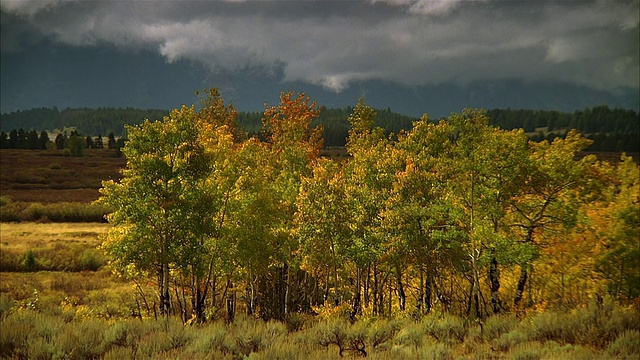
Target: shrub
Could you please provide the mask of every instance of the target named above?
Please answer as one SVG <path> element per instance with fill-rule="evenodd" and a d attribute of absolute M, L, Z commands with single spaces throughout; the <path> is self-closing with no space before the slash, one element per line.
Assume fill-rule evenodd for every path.
<path fill-rule="evenodd" d="M 428 317 L 423 320 L 424 331 L 439 341 L 463 341 L 466 334 L 466 330 L 462 319 L 453 315 L 444 315 L 441 319 L 436 319 L 433 317 Z"/>
<path fill-rule="evenodd" d="M 288 313 L 285 319 L 285 324 L 289 332 L 293 332 L 302 330 L 306 322 L 304 315 L 295 312 L 293 313 Z"/>
<path fill-rule="evenodd" d="M 424 320 L 422 323 L 411 323 L 401 329 L 397 334 L 395 338 L 395 343 L 402 346 L 409 346 L 415 348 L 420 347 L 423 343 L 426 333 L 425 328 L 426 328 Z"/>
<path fill-rule="evenodd" d="M 502 334 L 500 337 L 492 341 L 492 348 L 497 351 L 507 351 L 512 348 L 524 342 L 528 341 L 528 336 L 521 331 L 516 329 L 510 332 Z"/>
<path fill-rule="evenodd" d="M 105 258 L 98 250 L 94 249 L 85 249 L 82 253 L 77 260 L 77 269 L 82 270 L 96 271 L 100 269 L 106 263 Z"/>
<path fill-rule="evenodd" d="M 28 346 L 27 348 L 29 334 L 32 332 L 34 324 L 31 319 L 23 316 L 11 316 L 0 322 L 0 358 L 28 358 Z"/>
<path fill-rule="evenodd" d="M 2 293 L 0 293 L 0 321 L 4 319 L 5 317 L 9 315 L 12 309 L 15 305 L 15 301 L 13 299 L 10 294 Z"/>
<path fill-rule="evenodd" d="M 536 342 L 527 342 L 517 346 L 508 353 L 508 358 L 515 360 L 538 360 L 542 358 L 542 349 L 540 343 Z"/>
<path fill-rule="evenodd" d="M 9 196 L 0 196 L 0 207 L 2 207 L 11 203 L 12 202 L 12 198 Z"/>
<path fill-rule="evenodd" d="M 383 344 L 390 342 L 394 337 L 402 328 L 400 321 L 378 320 L 373 323 L 369 328 L 368 337 L 370 341 L 371 345 L 374 349 Z"/>
<path fill-rule="evenodd" d="M 619 337 L 607 347 L 606 352 L 609 356 L 615 357 L 617 359 L 637 359 L 640 352 L 640 332 L 635 330 L 628 330 L 621 333 Z"/>
<path fill-rule="evenodd" d="M 328 348 L 331 344 L 338 346 L 340 354 L 341 356 L 346 346 L 347 335 L 346 331 L 347 325 L 347 321 L 340 319 L 319 322 L 314 328 L 316 341 L 320 345 Z"/>
<path fill-rule="evenodd" d="M 36 259 L 34 254 L 32 250 L 30 249 L 25 255 L 24 259 L 23 260 L 23 266 L 26 271 L 31 272 L 36 270 Z"/>
<path fill-rule="evenodd" d="M 207 354 L 214 352 L 223 353 L 233 353 L 235 346 L 231 343 L 231 339 L 227 336 L 228 332 L 226 328 L 217 323 L 213 323 L 198 329 L 198 335 L 191 344 L 188 351 L 198 355 L 195 357 L 203 357 Z"/>
<path fill-rule="evenodd" d="M 509 332 L 516 328 L 518 324 L 518 318 L 513 314 L 508 315 L 496 315 L 488 318 L 483 326 L 482 335 L 484 339 L 490 341 L 500 337 L 501 335 Z"/>
<path fill-rule="evenodd" d="M 49 169 L 54 170 L 59 170 L 63 168 L 59 163 L 51 163 L 48 167 Z"/>
<path fill-rule="evenodd" d="M 110 349 L 113 347 L 120 347 L 131 348 L 134 354 L 137 351 L 138 343 L 140 339 L 140 333 L 138 328 L 130 321 L 120 321 L 111 325 L 104 333 L 103 340 L 106 348 Z"/>

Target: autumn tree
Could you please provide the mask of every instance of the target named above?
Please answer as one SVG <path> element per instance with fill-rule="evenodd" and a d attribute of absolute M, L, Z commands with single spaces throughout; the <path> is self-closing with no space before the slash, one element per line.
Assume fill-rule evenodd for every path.
<path fill-rule="evenodd" d="M 275 305 L 279 307 L 278 312 L 280 318 L 284 317 L 289 311 L 292 263 L 295 260 L 293 256 L 298 247 L 293 235 L 294 227 L 293 220 L 296 209 L 296 200 L 303 177 L 311 174 L 313 164 L 318 157 L 322 144 L 322 127 L 312 127 L 311 122 L 319 116 L 320 111 L 316 103 L 303 93 L 298 94 L 282 92 L 280 96 L 280 104 L 275 106 L 265 105 L 263 124 L 263 133 L 269 148 L 269 157 L 274 174 L 271 190 L 276 197 L 279 204 L 275 212 L 271 230 L 275 240 L 273 250 L 274 265 L 281 270 L 280 277 L 284 287 Z"/>
<path fill-rule="evenodd" d="M 610 294 L 618 298 L 627 299 L 632 299 L 640 297 L 640 249 L 638 243 L 640 232 L 640 169 L 633 159 L 623 154 L 622 158 L 615 171 L 616 182 L 612 182 L 609 190 L 611 198 L 605 212 L 606 224 L 599 234 L 604 240 L 604 251 L 597 260 L 596 269 L 609 281 L 608 290 Z"/>
<path fill-rule="evenodd" d="M 233 135 L 226 123 L 226 117 L 231 117 L 234 109 L 223 107 L 219 101 L 211 105 L 223 108 L 213 116 L 195 112 L 194 106 L 174 110 L 161 121 L 146 121 L 140 125 L 127 128 L 130 138 L 123 151 L 127 158 L 127 165 L 119 182 L 109 181 L 103 183 L 101 202 L 116 209 L 107 219 L 114 225 L 104 239 L 103 247 L 114 259 L 114 264 L 124 275 L 132 275 L 138 272 L 157 275 L 160 309 L 164 315 L 171 311 L 170 290 L 171 281 L 178 281 L 177 275 L 181 274 L 191 282 L 186 286 L 191 290 L 194 316 L 199 320 L 204 320 L 205 301 L 209 288 L 214 264 L 218 255 L 216 248 L 221 237 L 230 185 L 235 182 L 228 179 L 229 167 L 233 165 Z"/>
<path fill-rule="evenodd" d="M 590 195 L 599 185 L 597 173 L 594 166 L 595 158 L 591 156 L 576 160 L 576 155 L 589 145 L 591 141 L 582 137 L 576 131 L 570 131 L 565 139 L 555 139 L 552 144 L 545 141 L 539 143 L 531 142 L 530 167 L 522 187 L 522 194 L 512 199 L 509 205 L 510 226 L 519 231 L 520 243 L 529 250 L 521 263 L 521 272 L 517 285 L 514 305 L 518 306 L 522 300 L 527 281 L 531 282 L 532 265 L 537 255 L 540 245 L 544 244 L 545 234 L 552 234 L 553 230 L 563 227 L 573 227 L 576 223 L 580 204 L 590 200 Z"/>

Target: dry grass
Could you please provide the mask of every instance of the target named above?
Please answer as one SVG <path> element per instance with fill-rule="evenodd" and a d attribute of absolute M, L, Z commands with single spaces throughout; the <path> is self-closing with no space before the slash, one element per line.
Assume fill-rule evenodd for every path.
<path fill-rule="evenodd" d="M 0 151 L 0 195 L 8 196 L 15 202 L 38 202 L 42 203 L 65 202 L 90 202 L 98 198 L 102 180 L 117 179 L 121 177 L 119 172 L 125 165 L 125 159 L 114 157 L 114 150 L 86 150 L 86 157 L 78 158 L 64 156 L 64 152 L 55 150 L 42 151 L 4 149 Z"/>
<path fill-rule="evenodd" d="M 58 223 L 54 224 L 30 223 L 0 223 L 0 271 L 36 271 L 40 270 L 69 271 L 97 270 L 106 264 L 106 259 L 102 251 L 98 249 L 99 244 L 98 235 L 107 232 L 109 224 L 93 223 Z"/>

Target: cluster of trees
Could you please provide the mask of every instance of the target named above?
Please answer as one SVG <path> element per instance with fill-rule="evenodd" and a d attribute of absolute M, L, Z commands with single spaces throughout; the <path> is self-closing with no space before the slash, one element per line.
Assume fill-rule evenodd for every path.
<path fill-rule="evenodd" d="M 640 181 L 638 165 L 625 155 L 616 167 L 589 156 L 577 159 L 575 155 L 591 143 L 574 131 L 551 143 L 531 141 L 522 129 L 508 131 L 490 125 L 486 114 L 469 109 L 433 124 L 425 115 L 408 130 L 393 136 L 375 125 L 376 111 L 359 101 L 349 117 L 347 149 L 351 157 L 339 160 L 319 157 L 323 127 L 312 125 L 322 110 L 304 94 L 282 93 L 279 105 L 265 107 L 260 138 L 237 132 L 235 108 L 225 103 L 215 88 L 201 98 L 202 106 L 177 108 L 162 120 L 128 127 L 130 140 L 123 150 L 128 161 L 121 180 L 104 182 L 99 202 L 116 210 L 107 219 L 114 225 L 103 239 L 103 248 L 111 255 L 114 267 L 127 277 L 157 280 L 158 307 L 165 315 L 177 310 L 184 320 L 204 321 L 222 311 L 231 321 L 238 306 L 263 319 L 283 319 L 293 312 L 313 312 L 320 307 L 346 308 L 354 320 L 363 313 L 385 316 L 404 311 L 418 316 L 436 310 L 476 317 L 534 306 L 574 306 L 606 292 L 622 300 L 640 297 L 640 258 L 636 239 L 640 228 Z"/>
<path fill-rule="evenodd" d="M 531 137 L 537 141 L 546 139 L 550 141 L 559 136 L 564 136 L 569 129 L 574 129 L 594 141 L 586 150 L 591 151 L 622 152 L 640 152 L 640 115 L 633 110 L 617 109 L 612 109 L 604 105 L 570 113 L 565 113 L 554 111 L 532 110 L 493 109 L 486 112 L 492 124 L 507 129 L 523 128 L 526 132 L 536 134 Z M 546 131 L 539 131 L 543 127 Z"/>
<path fill-rule="evenodd" d="M 119 108 L 99 108 L 95 109 L 85 108 L 68 108 L 61 111 L 55 107 L 47 108 L 42 107 L 23 111 L 17 111 L 0 115 L 1 130 L 8 131 L 13 128 L 36 129 L 62 129 L 72 127 L 85 134 L 108 134 L 112 132 L 118 137 L 125 137 L 124 124 L 139 124 L 144 118 L 161 118 L 167 114 L 167 110 L 149 109 Z"/>
<path fill-rule="evenodd" d="M 605 105 L 565 114 L 557 111 L 533 110 L 496 109 L 488 110 L 487 115 L 491 124 L 507 130 L 523 128 L 535 142 L 545 140 L 552 141 L 557 137 L 564 137 L 569 129 L 575 129 L 594 142 L 585 150 L 592 151 L 621 152 L 640 152 L 640 115 L 633 110 L 611 109 Z M 61 111 L 55 108 L 41 108 L 2 114 L 0 125 L 4 131 L 20 127 L 27 129 L 53 129 L 73 127 L 84 133 L 93 134 L 107 134 L 112 132 L 118 137 L 126 137 L 125 124 L 131 125 L 139 124 L 145 119 L 155 119 L 164 117 L 169 111 L 152 109 L 144 110 L 130 108 L 66 109 Z M 313 126 L 322 125 L 324 129 L 324 146 L 341 147 L 345 145 L 350 126 L 347 119 L 354 109 L 350 106 L 340 109 L 331 109 L 322 107 L 320 115 L 312 121 Z M 396 113 L 388 109 L 378 110 L 375 125 L 395 134 L 411 129 L 414 118 Z M 238 112 L 236 118 L 237 127 L 251 136 L 261 135 L 263 113 L 259 112 Z"/>
<path fill-rule="evenodd" d="M 35 129 L 27 132 L 21 128 L 11 130 L 8 134 L 3 131 L 0 134 L 0 148 L 5 149 L 9 148 L 14 149 L 30 149 L 34 150 L 41 149 L 47 149 L 47 146 L 51 146 L 48 132 L 42 130 L 39 134 Z"/>
<path fill-rule="evenodd" d="M 0 149 L 26 149 L 35 150 L 56 149 L 60 150 L 69 149 L 72 156 L 80 157 L 84 155 L 84 149 L 103 149 L 105 145 L 101 134 L 95 137 L 89 136 L 84 137 L 76 130 L 71 131 L 70 136 L 65 132 L 58 133 L 52 142 L 47 131 L 41 131 L 39 136 L 37 131 L 33 130 L 26 132 L 21 128 L 17 130 L 15 129 L 6 134 L 4 131 L 0 133 Z M 114 133 L 112 132 L 108 135 L 107 144 L 108 149 L 115 149 L 118 156 L 127 139 L 123 138 L 116 139 Z"/>

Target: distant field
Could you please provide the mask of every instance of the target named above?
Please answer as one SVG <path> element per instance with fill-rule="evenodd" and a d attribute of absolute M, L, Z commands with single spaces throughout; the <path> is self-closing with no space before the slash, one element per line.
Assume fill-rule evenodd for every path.
<path fill-rule="evenodd" d="M 10 197 L 13 202 L 38 202 L 43 203 L 66 202 L 92 202 L 98 198 L 102 180 L 115 179 L 120 179 L 120 169 L 124 167 L 126 163 L 125 158 L 116 158 L 113 150 L 86 150 L 86 156 L 76 158 L 64 155 L 64 151 L 54 150 L 48 150 L 44 151 L 3 149 L 0 153 L 0 195 Z"/>

